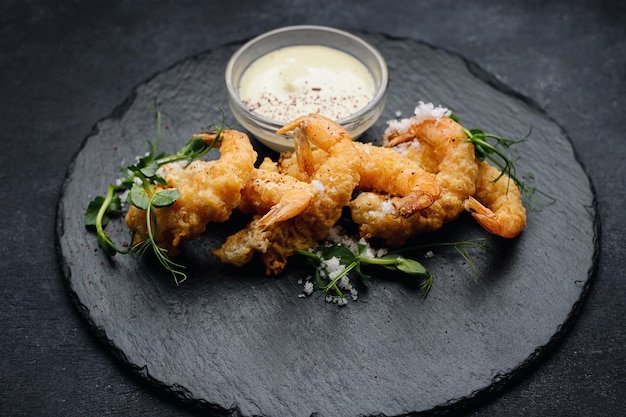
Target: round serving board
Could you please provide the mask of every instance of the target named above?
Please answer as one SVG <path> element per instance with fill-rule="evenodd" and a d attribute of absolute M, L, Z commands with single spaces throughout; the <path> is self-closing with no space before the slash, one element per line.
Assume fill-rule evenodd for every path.
<path fill-rule="evenodd" d="M 454 250 L 434 250 L 434 257 L 425 260 L 421 252 L 412 253 L 435 275 L 434 285 L 427 299 L 420 298 L 416 282 L 376 269 L 356 300 L 343 307 L 325 302 L 323 297 L 300 297 L 301 283 L 312 271 L 296 258 L 282 277 L 266 277 L 258 262 L 241 269 L 221 265 L 208 253 L 244 223 L 240 215 L 225 224 L 211 225 L 201 238 L 186 245 L 181 261 L 188 266 L 189 279 L 179 286 L 151 260 L 119 255 L 110 259 L 98 248 L 95 235 L 82 225 L 86 204 L 119 176 L 119 166 L 148 151 L 146 141 L 156 138 L 156 126 L 152 109 L 156 98 L 165 119 L 161 150 L 175 152 L 191 134 L 219 122 L 238 127 L 228 109 L 223 74 L 227 60 L 240 44 L 221 47 L 181 61 L 140 85 L 114 113 L 98 123 L 71 164 L 59 205 L 57 224 L 59 254 L 72 297 L 84 317 L 120 360 L 155 386 L 187 404 L 210 410 L 212 414 L 274 417 L 403 415 L 414 412 L 443 413 L 473 404 L 476 399 L 498 392 L 512 379 L 526 372 L 537 359 L 555 345 L 576 314 L 596 268 L 599 230 L 593 190 L 564 131 L 530 101 L 506 88 L 478 67 L 456 55 L 416 41 L 362 33 L 388 60 L 390 79 L 388 102 L 380 121 L 359 140 L 378 141 L 389 119 L 409 116 L 420 99 L 451 108 L 466 126 L 513 138 L 523 136 L 532 128 L 529 140 L 514 147 L 518 174 L 536 182 L 538 189 L 556 200 L 529 213 L 528 226 L 515 240 L 506 241 L 488 236 L 467 214 L 437 234 L 423 236 L 421 240 L 460 240 L 488 237 L 494 249 L 471 251 L 477 276 Z M 128 233 L 121 217 L 106 226 L 116 242 L 128 242 Z M 254 141 L 260 155 L 277 156 Z"/>

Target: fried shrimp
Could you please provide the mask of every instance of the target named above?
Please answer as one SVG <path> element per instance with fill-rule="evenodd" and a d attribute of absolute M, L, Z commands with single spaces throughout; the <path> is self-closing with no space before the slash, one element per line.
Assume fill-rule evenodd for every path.
<path fill-rule="evenodd" d="M 243 213 L 250 214 L 260 214 L 264 216 L 259 221 L 259 225 L 265 228 L 277 222 L 284 221 L 303 212 L 317 193 L 314 186 L 290 176 L 264 169 L 254 169 L 250 180 L 242 190 L 242 200 L 237 209 Z"/>
<path fill-rule="evenodd" d="M 185 167 L 175 164 L 162 166 L 163 176 L 169 188 L 178 188 L 180 196 L 172 206 L 154 209 L 156 231 L 154 237 L 155 241 L 172 255 L 177 253 L 180 242 L 193 239 L 204 232 L 209 222 L 224 222 L 229 218 L 232 212 L 241 203 L 241 192 L 251 177 L 257 156 L 246 134 L 233 130 L 223 130 L 219 136 L 215 146 L 219 147 L 221 155 L 219 159 L 212 161 L 197 160 Z M 135 244 L 139 243 L 147 236 L 146 211 L 131 206 L 125 220 L 131 231 L 135 232 Z M 205 132 L 193 135 L 201 137 L 207 142 L 214 141 L 217 134 L 213 132 Z"/>
<path fill-rule="evenodd" d="M 388 246 L 400 246 L 408 239 L 419 233 L 437 230 L 444 224 L 456 219 L 463 212 L 465 200 L 475 192 L 475 185 L 478 172 L 478 164 L 474 154 L 473 145 L 465 140 L 466 136 L 461 126 L 445 115 L 438 115 L 425 119 L 416 117 L 393 123 L 386 130 L 383 138 L 385 145 L 411 159 L 434 175 L 441 190 L 439 197 L 430 206 L 407 218 L 394 216 L 390 207 L 398 202 L 378 193 L 362 193 L 353 200 L 350 205 L 353 220 L 358 224 L 361 236 L 368 238 L 382 238 Z"/>
<path fill-rule="evenodd" d="M 435 175 L 424 170 L 414 161 L 400 155 L 391 149 L 379 147 L 368 143 L 354 142 L 354 146 L 358 149 L 360 163 L 359 168 L 360 179 L 357 190 L 369 190 L 379 193 L 399 197 L 394 200 L 393 206 L 394 214 L 406 217 L 410 216 L 416 212 L 429 206 L 439 197 L 441 189 L 436 180 Z M 284 170 L 292 175 L 306 178 L 319 167 L 326 157 L 324 148 L 311 150 L 307 143 L 299 144 L 296 137 L 296 146 L 299 150 L 295 154 L 295 164 L 294 157 L 281 158 L 280 163 Z M 314 134 L 324 134 L 329 131 L 337 135 L 348 134 L 337 123 L 320 115 L 313 115 L 300 117 L 296 122 L 309 124 L 315 126 Z"/>
<path fill-rule="evenodd" d="M 262 237 L 268 229 L 276 223 L 285 221 L 302 213 L 308 206 L 318 191 L 309 183 L 300 181 L 293 177 L 269 169 L 265 161 L 259 169 L 255 169 L 250 180 L 242 190 L 242 200 L 237 210 L 245 214 L 252 214 L 256 219 L 244 229 L 227 239 L 226 243 L 212 252 L 220 261 L 237 266 L 242 266 L 251 260 L 255 252 L 264 246 Z"/>
<path fill-rule="evenodd" d="M 484 161 L 479 163 L 479 170 L 476 185 L 476 192 L 465 201 L 464 207 L 482 227 L 490 233 L 506 238 L 514 238 L 522 231 L 526 224 L 526 210 L 523 204 L 521 194 L 517 186 L 506 174 L 502 175 L 500 170 Z"/>
<path fill-rule="evenodd" d="M 327 152 L 329 156 L 317 167 L 310 167 L 305 176 L 310 184 L 316 189 L 316 195 L 303 212 L 289 219 L 269 225 L 263 224 L 260 219 L 255 219 L 244 229 L 228 238 L 222 247 L 214 252 L 223 262 L 239 265 L 249 262 L 255 252 L 259 252 L 267 274 L 278 274 L 285 268 L 288 258 L 300 249 L 308 249 L 317 241 L 325 237 L 341 216 L 343 208 L 349 203 L 353 191 L 359 182 L 359 154 L 349 134 L 340 127 L 327 128 L 311 118 L 299 118 L 279 130 L 279 134 L 293 130 L 296 138 L 296 152 L 307 152 L 308 141 Z"/>

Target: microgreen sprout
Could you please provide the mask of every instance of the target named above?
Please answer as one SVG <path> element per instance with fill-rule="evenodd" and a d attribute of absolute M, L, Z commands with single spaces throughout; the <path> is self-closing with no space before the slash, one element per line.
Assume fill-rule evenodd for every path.
<path fill-rule="evenodd" d="M 372 277 L 363 271 L 363 266 L 378 266 L 410 275 L 424 278 L 420 283 L 420 295 L 425 298 L 431 289 L 434 281 L 433 276 L 422 263 L 404 256 L 404 253 L 439 247 L 453 247 L 472 269 L 473 274 L 477 277 L 477 271 L 468 251 L 473 248 L 487 249 L 489 246 L 485 238 L 447 243 L 435 243 L 405 247 L 392 253 L 386 253 L 379 255 L 373 253 L 364 243 L 358 243 L 356 253 L 341 243 L 337 243 L 320 245 L 312 250 L 298 250 L 299 254 L 304 256 L 311 265 L 315 267 L 315 274 L 313 280 L 314 288 L 325 293 L 333 292 L 335 296 L 341 298 L 345 296 L 338 283 L 353 270 L 361 280 L 368 280 Z"/>
<path fill-rule="evenodd" d="M 154 143 L 148 141 L 149 151 L 145 156 L 138 158 L 135 163 L 121 169 L 125 177 L 114 184 L 109 184 L 106 196 L 97 196 L 89 204 L 85 212 L 84 221 L 85 225 L 95 229 L 98 243 L 108 256 L 113 256 L 117 253 L 125 254 L 133 252 L 141 255 L 145 253 L 148 248 L 152 249 L 157 259 L 164 268 L 171 273 L 177 285 L 185 280 L 184 266 L 173 261 L 169 256 L 166 249 L 159 246 L 155 239 L 157 226 L 155 216 L 155 209 L 168 207 L 175 203 L 179 196 L 179 190 L 175 188 L 167 188 L 167 181 L 159 175 L 159 168 L 170 163 L 182 161 L 190 162 L 207 154 L 215 146 L 224 127 L 212 125 L 207 129 L 214 129 L 218 132 L 209 144 L 202 137 L 194 136 L 175 154 L 158 153 L 161 140 L 162 126 L 162 114 L 155 105 L 155 111 L 157 127 L 156 139 Z M 128 249 L 119 249 L 104 229 L 110 216 L 120 211 L 122 207 L 121 198 L 115 193 L 127 192 L 126 202 L 146 212 L 146 235 L 141 237 L 141 241 Z"/>
<path fill-rule="evenodd" d="M 314 284 L 315 288 L 327 293 L 332 290 L 339 297 L 343 299 L 344 295 L 338 285 L 339 281 L 353 270 L 363 280 L 371 279 L 370 275 L 363 272 L 362 267 L 366 265 L 374 265 L 411 275 L 425 276 L 426 280 L 421 284 L 422 294 L 425 298 L 432 283 L 432 277 L 426 268 L 417 261 L 406 258 L 399 254 L 386 254 L 380 257 L 372 254 L 363 243 L 357 243 L 357 253 L 352 252 L 349 248 L 340 244 L 319 245 L 314 251 L 302 250 L 297 252 L 305 256 L 316 269 Z M 332 271 L 327 267 L 332 264 L 334 266 Z"/>
<path fill-rule="evenodd" d="M 467 137 L 467 141 L 474 145 L 476 158 L 481 161 L 486 159 L 500 169 L 500 174 L 493 180 L 495 182 L 505 175 L 517 186 L 521 193 L 524 200 L 528 205 L 531 210 L 535 209 L 535 194 L 539 193 L 553 202 L 554 198 L 538 190 L 536 186 L 530 186 L 526 184 L 517 176 L 515 164 L 509 152 L 511 146 L 521 143 L 527 140 L 532 132 L 532 127 L 529 131 L 528 134 L 518 139 L 509 139 L 492 134 L 486 133 L 479 129 L 468 129 L 463 126 L 463 130 Z M 454 114 L 450 114 L 450 118 L 460 124 L 458 117 Z"/>
<path fill-rule="evenodd" d="M 532 128 L 527 135 L 518 139 L 509 139 L 492 134 L 486 133 L 482 130 L 478 129 L 468 129 L 464 127 L 462 128 L 468 139 L 466 140 L 474 145 L 476 158 L 481 161 L 486 159 L 500 169 L 500 175 L 493 180 L 495 182 L 505 175 L 517 185 L 525 199 L 529 202 L 536 190 L 534 187 L 528 187 L 517 177 L 514 162 L 509 152 L 509 148 L 514 145 L 526 141 L 532 132 Z M 450 114 L 450 118 L 461 125 L 459 118 L 454 114 Z"/>
<path fill-rule="evenodd" d="M 491 246 L 488 239 L 484 238 L 478 238 L 469 240 L 452 242 L 431 242 L 426 244 L 403 247 L 395 252 L 402 253 L 414 252 L 421 250 L 445 247 L 452 247 L 460 255 L 470 268 L 475 279 L 478 277 L 478 271 L 469 253 L 469 249 L 475 249 L 490 250 Z"/>

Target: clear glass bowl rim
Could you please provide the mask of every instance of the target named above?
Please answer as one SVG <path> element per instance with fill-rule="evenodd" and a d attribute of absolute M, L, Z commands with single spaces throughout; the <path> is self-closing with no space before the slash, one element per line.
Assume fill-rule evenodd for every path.
<path fill-rule="evenodd" d="M 375 109 L 386 96 L 388 85 L 388 70 L 385 59 L 377 49 L 363 39 L 349 32 L 339 29 L 331 27 L 319 25 L 293 25 L 279 28 L 266 32 L 251 39 L 244 44 L 232 55 L 227 64 L 225 72 L 225 81 L 227 90 L 231 99 L 231 103 L 238 107 L 239 112 L 246 114 L 264 126 L 273 126 L 277 129 L 283 126 L 287 121 L 282 121 L 266 117 L 252 111 L 242 102 L 240 98 L 232 77 L 234 68 L 240 59 L 242 55 L 259 43 L 274 36 L 282 34 L 286 32 L 301 31 L 321 32 L 332 33 L 346 38 L 366 49 L 375 59 L 378 64 L 380 72 L 380 82 L 371 101 L 364 107 L 358 111 L 344 118 L 337 120 L 337 123 L 343 125 L 349 125 L 369 114 Z"/>

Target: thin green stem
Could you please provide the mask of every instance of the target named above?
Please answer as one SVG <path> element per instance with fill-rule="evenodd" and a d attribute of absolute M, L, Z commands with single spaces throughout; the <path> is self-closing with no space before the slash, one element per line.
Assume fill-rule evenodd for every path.
<path fill-rule="evenodd" d="M 98 211 L 95 222 L 98 243 L 110 257 L 118 253 L 127 253 L 129 252 L 118 248 L 108 235 L 104 229 L 104 218 L 112 203 L 115 191 L 115 186 L 109 184 L 107 193 Z"/>
<path fill-rule="evenodd" d="M 337 285 L 340 279 L 346 275 L 358 265 L 358 259 L 352 262 L 334 278 L 333 278 L 325 288 L 324 292 L 328 292 L 329 289 L 333 288 L 339 297 L 343 297 L 343 294 Z"/>
<path fill-rule="evenodd" d="M 103 225 L 103 220 L 106 213 L 111 204 L 114 195 L 115 189 L 113 185 L 109 185 L 108 189 L 103 202 L 97 214 L 96 221 L 96 229 L 98 234 L 106 235 Z"/>

